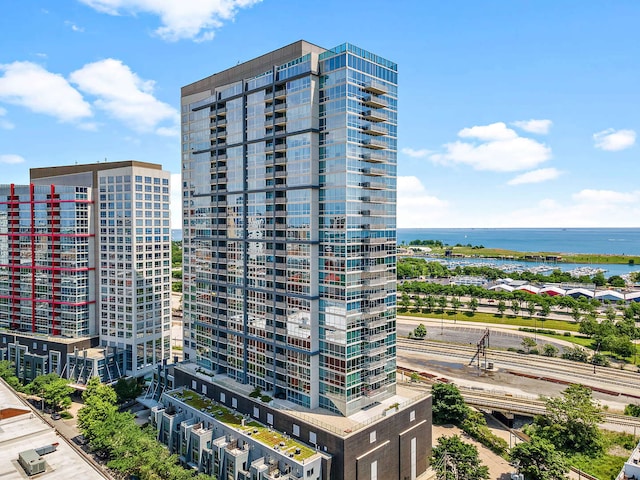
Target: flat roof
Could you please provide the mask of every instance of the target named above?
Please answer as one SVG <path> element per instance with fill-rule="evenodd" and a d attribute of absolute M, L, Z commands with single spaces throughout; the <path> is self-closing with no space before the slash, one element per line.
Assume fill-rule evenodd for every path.
<path fill-rule="evenodd" d="M 144 162 L 133 160 L 124 160 L 126 161 L 105 162 L 71 165 L 34 168 L 30 168 L 30 178 L 35 179 L 89 172 L 95 172 L 126 167 L 140 167 L 158 170 L 162 170 L 162 166 L 159 164 Z"/>
<path fill-rule="evenodd" d="M 108 478 L 93 468 L 83 456 L 57 434 L 55 430 L 34 412 L 31 407 L 24 404 L 21 399 L 0 379 L 0 406 L 25 409 L 27 413 L 0 421 L 0 477 L 4 480 L 23 480 L 27 478 L 23 469 L 17 461 L 20 454 L 30 450 L 55 443 L 60 443 L 55 451 L 42 457 L 49 467 L 44 478 L 51 480 L 66 480 L 70 478 L 78 478 L 90 480 Z"/>
<path fill-rule="evenodd" d="M 396 413 L 395 405 L 398 404 L 400 411 L 431 395 L 422 389 L 416 389 L 397 383 L 396 388 L 396 394 L 373 405 L 365 410 L 361 410 L 347 417 L 332 412 L 321 408 L 309 409 L 286 400 L 272 399 L 272 403 L 274 408 L 290 416 L 299 418 L 303 422 L 311 424 L 320 428 L 345 437 Z M 212 377 L 199 374 L 201 378 L 247 397 L 254 388 L 250 386 L 240 384 L 228 377 L 219 374 Z M 177 369 L 181 369 L 191 374 L 195 373 L 196 366 L 192 364 L 181 364 L 174 367 Z"/>

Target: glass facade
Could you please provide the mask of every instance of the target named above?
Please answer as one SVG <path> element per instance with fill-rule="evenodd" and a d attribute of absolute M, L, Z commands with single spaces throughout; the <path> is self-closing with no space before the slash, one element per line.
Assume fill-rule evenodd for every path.
<path fill-rule="evenodd" d="M 183 157 L 184 281 L 185 356 L 204 368 L 310 408 L 320 407 L 347 415 L 395 393 L 396 236 L 395 232 L 397 71 L 394 63 L 347 44 L 332 50 L 305 54 L 253 75 L 182 100 Z"/>
<path fill-rule="evenodd" d="M 133 375 L 149 369 L 170 355 L 170 292 L 171 258 L 169 173 L 161 170 L 135 167 L 98 171 L 99 252 L 100 270 L 99 276 L 100 336 L 102 345 L 124 349 L 124 370 Z"/>
<path fill-rule="evenodd" d="M 1 185 L 0 190 L 0 327 L 51 336 L 58 336 L 74 338 L 96 334 L 91 321 L 95 300 L 90 289 L 95 267 L 90 259 L 94 243 L 93 233 L 90 228 L 91 194 L 88 187 L 16 185 Z"/>

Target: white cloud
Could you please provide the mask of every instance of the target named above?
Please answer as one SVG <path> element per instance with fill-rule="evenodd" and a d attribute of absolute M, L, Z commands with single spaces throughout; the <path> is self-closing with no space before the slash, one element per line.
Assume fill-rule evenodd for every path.
<path fill-rule="evenodd" d="M 232 21 L 240 8 L 249 8 L 261 0 L 193 0 L 187 1 L 165 0 L 79 0 L 79 1 L 100 12 L 112 15 L 144 13 L 158 16 L 163 24 L 154 32 L 166 41 L 175 41 L 183 39 L 192 39 L 196 41 L 204 41 L 211 40 L 214 36 L 214 31 L 222 26 L 226 22 Z"/>
<path fill-rule="evenodd" d="M 573 199 L 580 202 L 590 202 L 608 204 L 632 204 L 640 201 L 640 191 L 628 192 L 620 192 L 609 190 L 601 190 L 585 189 L 571 196 Z"/>
<path fill-rule="evenodd" d="M 552 121 L 547 119 L 536 120 L 535 118 L 530 120 L 522 121 L 517 121 L 513 122 L 513 125 L 525 131 L 536 134 L 547 134 L 552 124 Z"/>
<path fill-rule="evenodd" d="M 545 145 L 529 138 L 521 137 L 513 130 L 508 128 L 503 121 L 489 125 L 466 128 L 457 133 L 462 138 L 469 139 L 473 141 L 457 141 L 444 145 L 446 153 L 431 155 L 431 160 L 437 163 L 447 165 L 454 165 L 459 164 L 468 165 L 477 170 L 483 170 L 501 172 L 510 172 L 530 169 L 535 167 L 551 158 L 551 149 Z"/>
<path fill-rule="evenodd" d="M 430 154 L 433 153 L 429 150 L 425 149 L 421 149 L 417 150 L 410 148 L 403 148 L 402 147 L 401 152 L 406 155 L 413 158 L 422 158 L 426 157 Z"/>
<path fill-rule="evenodd" d="M 176 174 L 172 173 L 170 179 L 170 190 L 171 194 L 170 198 L 171 218 L 171 229 L 182 229 L 182 185 L 181 174 Z"/>
<path fill-rule="evenodd" d="M 69 75 L 71 80 L 80 90 L 97 98 L 94 103 L 96 107 L 105 111 L 112 117 L 117 119 L 136 131 L 146 133 L 154 131 L 160 122 L 169 121 L 172 128 L 179 123 L 179 114 L 173 107 L 153 97 L 154 82 L 142 80 L 129 67 L 118 60 L 112 59 L 106 59 L 94 63 L 88 64 Z M 157 133 L 165 134 L 164 130 Z"/>
<path fill-rule="evenodd" d="M 504 122 L 498 122 L 484 126 L 477 126 L 462 129 L 458 134 L 459 137 L 464 138 L 474 138 L 485 141 L 500 140 L 510 140 L 518 137 L 517 133 L 513 130 L 508 128 Z"/>
<path fill-rule="evenodd" d="M 49 72 L 39 65 L 31 62 L 15 62 L 10 64 L 0 65 L 0 72 L 4 72 L 4 76 L 0 77 L 0 100 L 27 108 L 32 111 L 52 116 L 62 121 L 69 122 L 92 116 L 90 105 L 84 101 L 81 94 L 71 86 L 63 76 Z"/>
<path fill-rule="evenodd" d="M 85 122 L 77 125 L 78 128 L 82 130 L 89 131 L 93 132 L 98 131 L 99 124 L 95 122 Z"/>
<path fill-rule="evenodd" d="M 507 182 L 508 185 L 515 185 L 535 183 L 540 183 L 546 181 L 556 179 L 563 173 L 555 168 L 546 168 L 544 169 L 539 169 L 532 171 L 524 173 L 515 177 Z"/>
<path fill-rule="evenodd" d="M 70 27 L 74 32 L 80 32 L 78 33 L 84 32 L 84 28 L 82 27 L 77 26 L 76 24 L 70 21 L 64 21 L 65 25 Z"/>
<path fill-rule="evenodd" d="M 24 158 L 18 155 L 12 154 L 0 154 L 0 163 L 5 164 L 19 164 L 24 162 L 25 160 Z"/>
<path fill-rule="evenodd" d="M 497 215 L 491 216 L 491 223 L 472 226 L 492 228 L 632 228 L 637 226 L 637 219 L 640 215 L 640 191 L 622 192 L 603 190 L 583 190 L 573 194 L 568 201 L 546 198 L 528 207 L 511 211 L 504 209 Z"/>
<path fill-rule="evenodd" d="M 615 130 L 610 128 L 596 133 L 593 136 L 596 148 L 607 151 L 620 151 L 629 148 L 635 144 L 636 136 L 636 132 L 632 130 Z"/>
<path fill-rule="evenodd" d="M 445 218 L 448 213 L 448 202 L 442 200 L 428 193 L 424 186 L 418 178 L 414 176 L 397 176 L 397 226 L 400 228 L 408 228 L 418 226 L 431 225 L 437 220 Z"/>
<path fill-rule="evenodd" d="M 9 121 L 5 119 L 1 118 L 0 119 L 0 128 L 3 129 L 9 130 L 14 128 L 14 125 Z M 5 108 L 0 107 L 0 117 L 1 117 L 5 116 L 7 112 Z"/>

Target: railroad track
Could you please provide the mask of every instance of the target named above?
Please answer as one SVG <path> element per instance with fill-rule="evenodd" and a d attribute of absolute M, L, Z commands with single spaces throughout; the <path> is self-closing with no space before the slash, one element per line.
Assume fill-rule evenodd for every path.
<path fill-rule="evenodd" d="M 597 367 L 597 374 L 593 374 L 593 366 L 556 358 L 550 358 L 536 355 L 532 356 L 509 352 L 487 349 L 487 361 L 504 369 L 526 372 L 525 376 L 529 376 L 549 381 L 556 381 L 560 379 L 551 378 L 550 375 L 571 376 L 569 383 L 580 383 L 591 386 L 598 385 L 606 385 L 606 388 L 593 387 L 595 390 L 616 395 L 625 395 L 640 398 L 640 374 L 606 367 Z M 397 343 L 398 350 L 425 353 L 453 358 L 463 359 L 468 362 L 476 352 L 475 347 L 426 341 L 415 341 L 398 338 Z"/>

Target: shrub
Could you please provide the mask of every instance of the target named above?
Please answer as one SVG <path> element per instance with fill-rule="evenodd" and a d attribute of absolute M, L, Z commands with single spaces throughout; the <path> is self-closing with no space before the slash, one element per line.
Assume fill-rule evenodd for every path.
<path fill-rule="evenodd" d="M 565 331 L 563 334 L 563 336 L 567 337 L 571 337 L 571 335 L 572 337 L 571 332 Z"/>
<path fill-rule="evenodd" d="M 529 354 L 535 355 L 539 355 L 539 350 L 535 348 L 534 348 L 529 351 Z"/>
<path fill-rule="evenodd" d="M 268 395 L 263 395 L 260 397 L 263 402 L 267 403 L 271 401 L 272 399 L 273 398 Z"/>
<path fill-rule="evenodd" d="M 248 395 L 252 398 L 257 398 L 262 396 L 260 387 L 256 386 L 255 389 Z"/>

